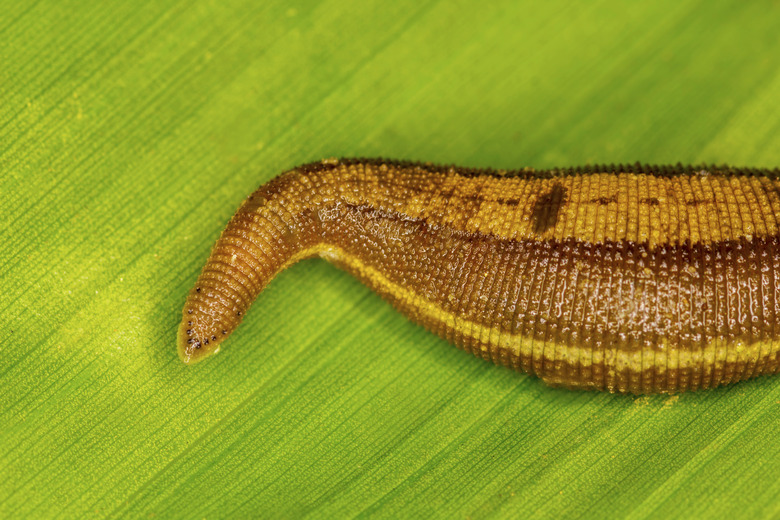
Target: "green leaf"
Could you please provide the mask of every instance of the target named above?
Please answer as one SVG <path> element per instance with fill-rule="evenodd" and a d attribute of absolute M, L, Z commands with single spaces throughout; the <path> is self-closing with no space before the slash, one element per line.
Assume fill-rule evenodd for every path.
<path fill-rule="evenodd" d="M 175 336 L 183 302 L 220 231 L 243 198 L 261 183 L 293 165 L 332 156 L 382 156 L 501 168 L 563 166 L 592 162 L 704 162 L 769 167 L 780 166 L 779 5 L 775 2 L 597 2 L 293 1 L 5 2 L 0 17 L 0 266 L 0 518 L 176 518 L 304 517 L 440 518 L 780 517 L 780 378 L 767 377 L 715 390 L 671 396 L 634 397 L 550 389 L 535 379 L 478 360 L 415 326 L 356 281 L 322 261 L 304 261 L 275 279 L 216 358 L 189 368 L 177 359 Z"/>

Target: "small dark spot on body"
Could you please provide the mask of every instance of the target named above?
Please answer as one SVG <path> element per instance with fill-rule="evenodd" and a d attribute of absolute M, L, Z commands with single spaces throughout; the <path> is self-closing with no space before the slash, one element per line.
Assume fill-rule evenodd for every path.
<path fill-rule="evenodd" d="M 241 316 L 241 312 L 239 312 L 241 311 L 237 312 L 237 316 Z"/>
<path fill-rule="evenodd" d="M 442 191 L 441 194 L 442 197 L 446 199 L 452 198 L 455 194 L 455 192 L 454 188 L 451 188 L 446 191 Z"/>
<path fill-rule="evenodd" d="M 192 333 L 192 330 L 189 329 L 185 332 L 189 335 L 193 334 Z"/>
<path fill-rule="evenodd" d="M 187 340 L 188 345 L 189 344 L 192 344 L 194 340 L 191 338 Z"/>
<path fill-rule="evenodd" d="M 533 229 L 534 233 L 542 233 L 555 226 L 559 216 L 560 211 L 566 200 L 567 190 L 561 183 L 555 183 L 549 192 L 539 197 L 534 204 L 532 211 Z"/>
<path fill-rule="evenodd" d="M 477 194 L 470 194 L 472 195 L 467 195 L 462 197 L 462 200 L 466 200 L 480 204 L 485 201 L 484 197 L 481 196 Z"/>
<path fill-rule="evenodd" d="M 212 337 L 212 341 L 216 341 L 217 338 L 216 335 L 213 335 Z"/>
<path fill-rule="evenodd" d="M 201 289 L 200 287 L 197 287 L 196 290 L 197 293 L 200 293 Z"/>
<path fill-rule="evenodd" d="M 701 204 L 704 204 L 708 201 L 703 200 L 699 200 L 694 198 L 694 199 L 687 201 L 686 200 L 686 205 L 691 206 L 697 206 Z"/>
<path fill-rule="evenodd" d="M 192 314 L 193 310 L 192 312 L 192 309 L 189 309 L 187 310 L 188 314 Z"/>
<path fill-rule="evenodd" d="M 448 199 L 455 197 L 465 201 L 473 202 L 479 204 L 481 204 L 487 200 L 485 197 L 478 194 L 456 195 L 454 188 L 440 193 L 443 198 Z M 515 198 L 509 199 L 496 198 L 495 203 L 511 206 L 517 206 L 521 200 Z"/>
<path fill-rule="evenodd" d="M 226 330 L 222 330 L 222 334 L 225 335 L 227 334 L 227 331 Z"/>
<path fill-rule="evenodd" d="M 188 321 L 188 326 L 192 326 L 192 321 Z"/>
<path fill-rule="evenodd" d="M 209 343 L 208 339 L 204 340 L 203 343 L 204 345 L 208 345 Z"/>
<path fill-rule="evenodd" d="M 591 199 L 590 203 L 593 203 L 601 205 L 607 205 L 611 203 L 615 203 L 617 202 L 617 198 L 616 196 L 606 197 L 602 197 L 604 196 L 592 199 Z"/>
<path fill-rule="evenodd" d="M 639 203 L 642 204 L 650 206 L 655 206 L 659 205 L 659 201 L 657 198 L 653 197 L 649 197 L 647 198 L 643 198 L 639 200 Z"/>

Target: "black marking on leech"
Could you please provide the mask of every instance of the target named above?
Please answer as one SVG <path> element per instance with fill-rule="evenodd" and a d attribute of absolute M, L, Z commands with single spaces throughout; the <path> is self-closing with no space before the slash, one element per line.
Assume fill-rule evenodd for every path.
<path fill-rule="evenodd" d="M 222 334 L 225 335 L 227 334 L 227 331 L 226 330 L 222 330 Z"/>
<path fill-rule="evenodd" d="M 533 227 L 534 233 L 542 233 L 553 227 L 557 222 L 561 208 L 566 201 L 567 190 L 561 183 L 555 183 L 552 187 L 551 191 L 540 197 L 535 201 L 532 211 Z"/>
<path fill-rule="evenodd" d="M 403 185 L 403 189 L 422 194 L 436 194 L 445 199 L 457 199 L 464 202 L 471 202 L 480 205 L 485 202 L 488 202 L 513 207 L 520 205 L 520 199 L 516 198 L 505 199 L 501 198 L 492 198 L 483 196 L 477 193 L 465 194 L 457 194 L 455 188 L 449 188 L 440 192 L 433 191 L 422 187 L 410 185 Z M 375 189 L 376 183 L 370 183 L 361 179 L 354 179 L 355 183 L 367 186 L 371 189 Z"/>
<path fill-rule="evenodd" d="M 197 293 L 200 293 L 201 289 L 200 287 L 197 287 L 196 290 Z"/>
<path fill-rule="evenodd" d="M 639 200 L 640 204 L 644 204 L 650 206 L 655 206 L 659 205 L 660 201 L 657 198 L 653 197 L 649 197 L 647 198 L 643 198 Z"/>
<path fill-rule="evenodd" d="M 617 197 L 613 195 L 614 196 L 606 197 L 604 196 L 592 199 L 591 200 L 590 202 L 593 203 L 600 205 L 607 205 L 611 203 L 616 203 L 617 201 Z"/>
<path fill-rule="evenodd" d="M 468 194 L 470 195 L 459 196 L 460 199 L 466 201 L 474 202 L 478 204 L 480 204 L 485 201 L 484 197 L 481 196 L 477 194 Z"/>
<path fill-rule="evenodd" d="M 450 188 L 445 191 L 440 192 L 440 196 L 446 199 L 449 199 L 455 196 L 455 190 L 454 188 Z"/>

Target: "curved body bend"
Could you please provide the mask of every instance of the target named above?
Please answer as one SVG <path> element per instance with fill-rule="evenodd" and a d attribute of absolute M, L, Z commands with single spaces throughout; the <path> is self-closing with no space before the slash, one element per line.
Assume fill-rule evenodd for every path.
<path fill-rule="evenodd" d="M 237 327 L 253 300 L 277 273 L 298 260 L 318 255 L 352 273 L 411 319 L 473 354 L 539 377 L 551 385 L 635 393 L 672 392 L 712 387 L 780 371 L 780 171 L 715 167 L 604 166 L 550 170 L 494 171 L 375 159 L 332 159 L 291 169 L 262 186 L 244 202 L 221 235 L 185 305 L 178 338 L 180 357 L 188 364 L 208 356 Z"/>

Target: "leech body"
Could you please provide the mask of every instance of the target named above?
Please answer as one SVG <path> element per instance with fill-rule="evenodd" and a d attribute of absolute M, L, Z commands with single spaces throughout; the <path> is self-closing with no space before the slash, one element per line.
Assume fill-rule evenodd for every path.
<path fill-rule="evenodd" d="M 712 387 L 780 371 L 780 171 L 697 167 L 610 166 L 555 170 L 502 172 L 379 160 L 332 160 L 296 167 L 260 187 L 241 206 L 217 242 L 184 307 L 178 349 L 183 362 L 193 363 L 218 350 L 220 343 L 237 327 L 253 300 L 278 272 L 302 258 L 320 256 L 352 273 L 413 320 L 460 347 L 493 362 L 536 375 L 551 385 L 635 393 L 672 392 Z"/>

